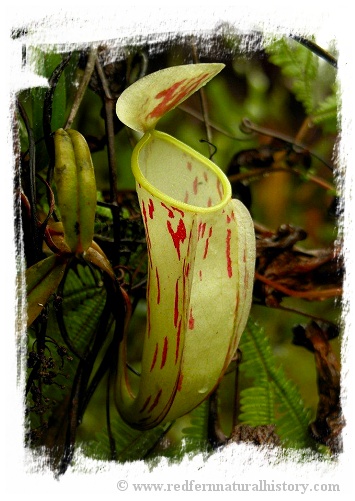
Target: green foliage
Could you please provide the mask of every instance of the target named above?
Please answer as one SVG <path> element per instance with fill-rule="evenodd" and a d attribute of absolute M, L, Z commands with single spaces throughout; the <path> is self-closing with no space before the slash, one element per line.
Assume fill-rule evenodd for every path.
<path fill-rule="evenodd" d="M 120 417 L 115 409 L 110 423 L 111 429 L 111 437 L 108 433 L 107 426 L 95 434 L 95 438 L 87 444 L 83 443 L 83 451 L 87 456 L 91 456 L 98 459 L 107 460 L 115 459 L 120 462 L 127 462 L 139 460 L 146 457 L 150 450 L 153 449 L 168 427 L 166 426 L 159 426 L 150 430 L 144 431 L 135 430 L 126 424 Z M 114 444 L 114 454 L 110 444 Z"/>
<path fill-rule="evenodd" d="M 206 448 L 207 431 L 208 415 L 208 401 L 204 401 L 203 403 L 193 410 L 190 414 L 190 425 L 183 428 L 182 429 L 183 440 L 185 445 L 183 449 L 187 452 L 191 452 L 202 449 Z"/>
<path fill-rule="evenodd" d="M 330 95 L 321 103 L 319 105 L 314 112 L 312 116 L 312 122 L 316 125 L 324 124 L 325 122 L 329 123 L 336 122 L 338 111 L 339 111 L 338 100 L 336 93 L 336 89 L 334 85 L 333 93 Z M 331 130 L 334 131 L 335 127 L 333 126 Z"/>
<path fill-rule="evenodd" d="M 318 58 L 311 51 L 299 44 L 284 38 L 275 41 L 270 45 L 266 49 L 269 54 L 271 62 L 280 67 L 284 75 L 290 79 L 291 87 L 296 99 L 300 101 L 304 106 L 307 114 L 311 114 L 315 107 L 314 83 L 318 73 Z"/>
<path fill-rule="evenodd" d="M 312 117 L 313 123 L 319 125 L 326 121 L 331 121 L 335 122 L 337 115 L 338 105 L 335 85 L 330 86 L 330 95 L 329 92 L 329 74 L 335 71 L 324 62 L 320 63 L 319 58 L 310 50 L 297 42 L 284 38 L 282 38 L 274 41 L 265 48 L 272 63 L 279 66 L 284 76 L 287 77 L 290 87 L 297 100 L 303 104 L 306 114 Z M 335 123 L 332 130 L 335 131 Z"/>
<path fill-rule="evenodd" d="M 311 445 L 307 430 L 310 419 L 310 413 L 305 408 L 297 388 L 286 376 L 282 367 L 278 367 L 276 360 L 272 352 L 271 346 L 262 328 L 249 319 L 247 327 L 242 337 L 240 347 L 242 354 L 241 372 L 245 378 L 251 379 L 253 385 L 241 391 L 241 413 L 239 417 L 241 423 L 253 426 L 272 424 L 276 424 L 276 432 L 284 444 L 290 447 L 304 448 Z"/>
<path fill-rule="evenodd" d="M 95 332 L 104 307 L 106 297 L 106 293 L 100 273 L 93 268 L 83 264 L 77 263 L 74 268 L 70 270 L 65 282 L 63 298 L 63 312 L 71 343 L 77 353 L 83 353 L 87 348 Z"/>

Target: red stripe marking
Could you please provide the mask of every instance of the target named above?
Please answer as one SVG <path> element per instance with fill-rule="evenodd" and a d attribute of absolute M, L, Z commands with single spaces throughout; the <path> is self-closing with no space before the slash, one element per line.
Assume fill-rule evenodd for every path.
<path fill-rule="evenodd" d="M 147 333 L 148 339 L 150 336 L 151 327 L 150 318 L 150 303 L 148 299 L 147 304 Z M 150 282 L 148 279 L 147 290 L 147 298 L 149 298 L 150 294 Z"/>
<path fill-rule="evenodd" d="M 205 181 L 208 182 L 208 176 L 206 171 L 204 171 L 203 174 Z"/>
<path fill-rule="evenodd" d="M 209 243 L 209 239 L 212 235 L 212 232 L 213 230 L 211 226 L 209 230 L 209 235 L 207 239 L 206 238 L 205 248 L 204 252 L 203 259 L 206 259 L 208 251 Z"/>
<path fill-rule="evenodd" d="M 186 191 L 184 199 L 184 203 L 188 203 L 189 195 L 188 191 Z"/>
<path fill-rule="evenodd" d="M 160 283 L 158 269 L 156 266 L 156 272 L 157 288 L 158 289 L 157 296 L 157 304 L 161 303 L 160 302 Z"/>
<path fill-rule="evenodd" d="M 180 81 L 176 82 L 168 88 L 162 91 L 155 95 L 155 99 L 159 99 L 162 101 L 148 114 L 147 114 L 146 118 L 153 118 L 162 116 L 167 111 L 171 109 L 181 101 L 184 97 L 193 92 L 193 90 L 197 88 L 201 82 L 209 76 L 209 73 L 203 73 L 205 74 L 188 79 L 184 79 Z"/>
<path fill-rule="evenodd" d="M 167 210 L 168 212 L 168 217 L 170 218 L 174 218 L 174 214 L 173 211 L 162 202 L 161 201 L 161 206 Z"/>
<path fill-rule="evenodd" d="M 209 197 L 207 203 L 207 207 L 211 207 L 212 205 L 212 201 L 211 197 Z"/>
<path fill-rule="evenodd" d="M 198 189 L 198 177 L 196 176 L 193 182 L 193 192 L 196 196 Z"/>
<path fill-rule="evenodd" d="M 152 200 L 153 199 L 149 199 L 148 210 L 149 208 L 149 215 L 150 219 L 153 219 L 154 208 L 154 204 Z"/>
<path fill-rule="evenodd" d="M 166 362 L 168 346 L 168 339 L 166 335 L 164 339 L 164 344 L 162 353 L 162 357 L 160 369 L 162 369 L 164 366 Z"/>
<path fill-rule="evenodd" d="M 180 343 L 181 329 L 181 319 L 180 319 L 177 332 L 176 345 L 175 360 L 175 364 L 177 363 L 178 359 Z"/>
<path fill-rule="evenodd" d="M 173 206 L 172 205 L 170 209 L 165 203 L 161 202 L 161 206 L 167 210 L 168 212 L 168 217 L 170 218 L 174 218 L 175 216 L 173 211 L 175 211 L 179 213 L 183 218 L 184 216 L 184 211 L 176 207 Z M 154 206 L 153 209 L 154 211 Z"/>
<path fill-rule="evenodd" d="M 202 281 L 202 270 L 199 270 L 199 273 L 200 281 Z"/>
<path fill-rule="evenodd" d="M 158 343 L 156 343 L 155 351 L 153 357 L 150 369 L 150 373 L 152 371 L 155 365 L 157 359 L 158 349 Z"/>
<path fill-rule="evenodd" d="M 245 273 L 244 280 L 245 290 L 247 290 L 249 281 L 248 278 L 249 280 L 249 273 Z"/>
<path fill-rule="evenodd" d="M 158 404 L 160 397 L 162 393 L 162 389 L 160 389 L 156 396 L 156 397 L 153 403 L 149 409 L 148 408 L 148 412 L 151 412 Z"/>
<path fill-rule="evenodd" d="M 146 400 L 143 406 L 140 410 L 139 413 L 141 413 L 145 410 L 149 403 L 151 398 L 151 394 Z"/>
<path fill-rule="evenodd" d="M 218 193 L 220 197 L 221 200 L 223 197 L 223 193 L 222 191 L 220 179 L 217 179 L 217 187 Z"/>
<path fill-rule="evenodd" d="M 169 107 L 174 105 L 174 103 L 178 101 L 178 96 L 182 93 L 177 93 L 178 90 L 187 79 L 182 80 L 177 82 L 172 85 L 168 88 L 162 91 L 155 95 L 155 99 L 161 99 L 161 102 L 148 114 L 147 114 L 146 118 L 152 118 L 157 117 L 162 115 L 166 112 Z"/>
<path fill-rule="evenodd" d="M 206 227 L 206 223 L 204 223 L 200 222 L 198 228 L 198 239 L 203 238 L 204 236 L 205 231 Z"/>
<path fill-rule="evenodd" d="M 190 263 L 188 263 L 185 267 L 185 276 L 187 277 L 189 275 L 190 269 Z"/>
<path fill-rule="evenodd" d="M 181 373 L 180 372 L 177 386 L 177 391 L 181 391 L 182 388 L 183 374 Z"/>
<path fill-rule="evenodd" d="M 175 211 L 179 212 L 182 217 L 184 217 L 184 211 L 183 211 L 180 209 L 176 207 L 172 207 L 174 206 L 171 207 L 173 211 Z"/>
<path fill-rule="evenodd" d="M 149 251 L 151 247 L 151 242 L 149 234 L 148 225 L 146 208 L 145 205 L 144 200 L 142 200 L 142 209 L 145 227 L 146 234 L 146 238 L 148 249 L 148 255 L 150 266 L 152 266 L 151 256 Z"/>
<path fill-rule="evenodd" d="M 175 288 L 175 292 L 174 311 L 174 326 L 176 327 L 177 325 L 179 313 L 179 298 L 178 283 L 178 279 L 176 282 Z"/>
<path fill-rule="evenodd" d="M 176 231 L 173 230 L 172 226 L 170 221 L 167 221 L 167 227 L 170 234 L 173 240 L 174 246 L 176 249 L 178 256 L 179 260 L 180 258 L 180 243 L 184 242 L 186 238 L 186 228 L 184 223 L 182 219 L 180 219 Z"/>
<path fill-rule="evenodd" d="M 188 326 L 190 330 L 193 330 L 194 328 L 194 323 L 195 321 L 192 313 L 192 309 L 191 307 L 190 312 Z"/>
<path fill-rule="evenodd" d="M 227 229 L 226 246 L 226 252 L 227 266 L 227 270 L 229 278 L 231 278 L 233 273 L 232 272 L 232 265 L 230 252 L 231 252 L 230 244 L 231 240 L 231 230 L 229 229 Z"/>
<path fill-rule="evenodd" d="M 227 215 L 227 223 L 229 223 L 233 220 L 234 221 L 236 221 L 234 211 L 232 211 L 230 215 L 231 216 Z"/>
<path fill-rule="evenodd" d="M 187 162 L 187 168 L 190 172 L 192 169 L 192 164 L 189 160 L 189 162 Z"/>
<path fill-rule="evenodd" d="M 199 222 L 198 229 L 198 241 L 200 238 L 201 234 L 202 222 Z"/>
<path fill-rule="evenodd" d="M 142 209 L 144 221 L 147 225 L 147 214 L 144 200 L 142 200 Z"/>
<path fill-rule="evenodd" d="M 205 247 L 204 252 L 203 259 L 206 259 L 208 251 L 209 241 L 209 239 L 207 238 L 205 243 Z"/>

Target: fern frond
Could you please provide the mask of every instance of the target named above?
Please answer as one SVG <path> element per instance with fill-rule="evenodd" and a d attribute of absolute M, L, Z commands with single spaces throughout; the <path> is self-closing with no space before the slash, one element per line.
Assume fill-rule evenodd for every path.
<path fill-rule="evenodd" d="M 312 122 L 317 125 L 322 123 L 328 120 L 337 120 L 338 105 L 337 94 L 333 93 L 327 97 L 314 111 L 312 117 Z"/>
<path fill-rule="evenodd" d="M 291 88 L 297 100 L 302 103 L 307 114 L 312 114 L 316 104 L 314 100 L 314 86 L 318 71 L 318 58 L 312 52 L 302 45 L 285 38 L 282 38 L 275 41 L 266 47 L 266 51 L 269 55 L 269 58 L 272 63 L 280 67 L 283 74 L 290 79 Z"/>
<path fill-rule="evenodd" d="M 183 428 L 182 433 L 183 438 L 182 439 L 183 446 L 182 448 L 184 453 L 188 453 L 206 450 L 207 446 L 207 438 L 208 416 L 208 401 L 206 400 L 196 408 L 190 413 L 190 425 Z"/>
<path fill-rule="evenodd" d="M 167 426 L 159 426 L 150 430 L 144 431 L 135 430 L 126 424 L 121 418 L 117 412 L 111 421 L 112 437 L 115 443 L 116 453 L 116 460 L 120 462 L 129 462 L 143 459 L 159 440 L 161 436 L 165 433 Z M 88 444 L 84 444 L 84 454 L 100 459 L 107 460 L 111 460 L 111 451 L 109 438 L 107 428 L 105 428 L 95 434 L 95 440 Z"/>
<path fill-rule="evenodd" d="M 269 424 L 275 424 L 277 433 L 284 444 L 293 447 L 306 447 L 310 445 L 310 441 L 307 430 L 310 419 L 310 413 L 305 408 L 298 390 L 292 381 L 288 380 L 282 368 L 277 366 L 270 344 L 261 327 L 249 319 L 248 323 L 240 344 L 242 355 L 241 372 L 247 378 L 252 380 L 254 385 L 241 391 L 241 413 L 239 417 L 242 424 L 248 424 L 254 426 Z"/>
<path fill-rule="evenodd" d="M 243 423 L 247 423 L 251 426 L 266 425 L 274 422 L 274 391 L 272 383 L 271 385 L 265 378 L 265 382 L 263 386 L 253 387 L 241 391 L 242 411 L 239 418 Z"/>

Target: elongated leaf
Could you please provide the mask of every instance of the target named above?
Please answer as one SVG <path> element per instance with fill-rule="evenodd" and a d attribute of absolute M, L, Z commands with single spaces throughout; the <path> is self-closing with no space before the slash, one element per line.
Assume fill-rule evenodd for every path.
<path fill-rule="evenodd" d="M 32 266 L 26 271 L 27 303 L 28 303 L 27 312 L 27 325 L 30 326 L 42 311 L 49 298 L 55 291 L 62 280 L 67 261 L 55 255 L 51 255 Z"/>

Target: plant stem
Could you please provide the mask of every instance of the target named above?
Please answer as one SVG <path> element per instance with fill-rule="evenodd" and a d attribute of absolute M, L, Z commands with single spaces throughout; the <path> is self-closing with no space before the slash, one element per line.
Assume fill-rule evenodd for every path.
<path fill-rule="evenodd" d="M 105 125 L 107 137 L 108 164 L 109 170 L 110 192 L 110 197 L 113 222 L 114 242 L 114 265 L 119 264 L 120 248 L 120 214 L 118 208 L 117 208 L 119 196 L 117 182 L 115 144 L 115 138 L 113 117 L 115 112 L 115 101 L 112 95 L 103 69 L 97 57 L 96 58 L 95 65 L 102 85 L 104 96 L 103 98 L 105 111 Z"/>
<path fill-rule="evenodd" d="M 257 178 L 277 172 L 284 172 L 293 173 L 299 176 L 307 176 L 307 179 L 328 191 L 333 191 L 335 190 L 334 186 L 321 178 L 303 172 L 295 168 L 291 168 L 279 166 L 272 167 L 262 168 L 253 169 L 247 172 L 235 174 L 230 176 L 229 177 L 230 182 L 233 183 L 253 178 Z"/>
<path fill-rule="evenodd" d="M 78 88 L 66 123 L 64 129 L 70 128 L 75 118 L 83 98 L 87 87 L 90 81 L 93 72 L 95 68 L 95 64 L 97 56 L 97 49 L 95 48 L 90 50 L 88 57 L 87 63 L 85 69 L 84 74 L 81 80 Z"/>
<path fill-rule="evenodd" d="M 288 296 L 301 298 L 312 299 L 324 299 L 328 298 L 341 296 L 342 292 L 342 288 L 338 287 L 328 289 L 318 290 L 303 291 L 293 290 L 286 287 L 256 272 L 255 273 L 255 279 L 260 281 L 281 292 Z"/>

